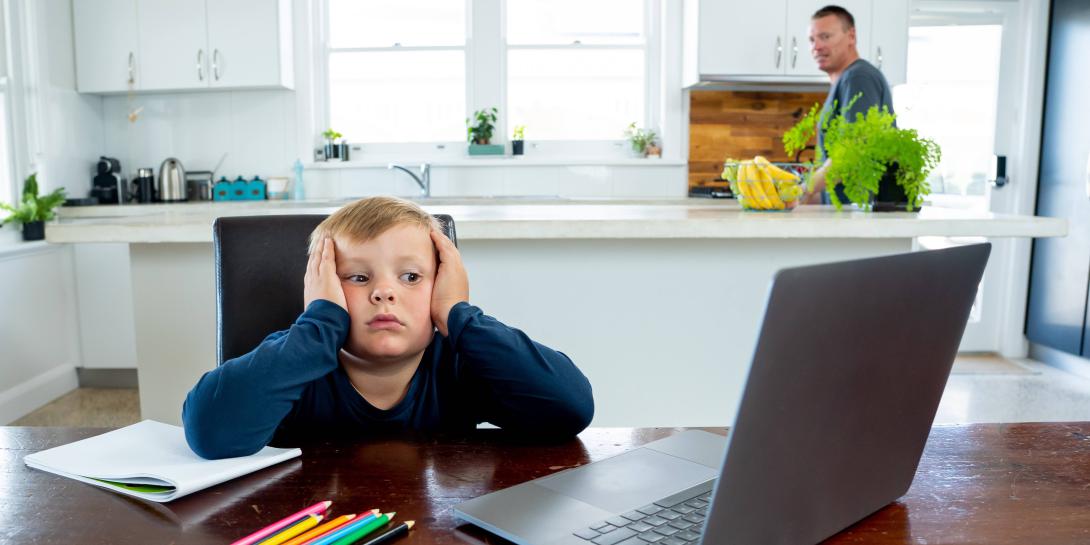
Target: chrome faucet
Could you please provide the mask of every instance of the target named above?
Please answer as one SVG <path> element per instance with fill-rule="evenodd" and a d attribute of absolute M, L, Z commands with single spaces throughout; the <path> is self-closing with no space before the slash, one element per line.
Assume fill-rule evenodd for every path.
<path fill-rule="evenodd" d="M 421 197 L 430 197 L 430 164 L 426 163 L 421 164 L 419 170 L 420 174 L 419 176 L 411 170 L 399 164 L 389 163 L 387 169 L 391 170 L 395 169 L 403 171 L 411 177 L 421 189 Z"/>

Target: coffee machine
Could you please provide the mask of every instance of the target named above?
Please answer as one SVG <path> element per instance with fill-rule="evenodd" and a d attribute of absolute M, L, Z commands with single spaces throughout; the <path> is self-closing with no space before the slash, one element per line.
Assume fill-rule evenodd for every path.
<path fill-rule="evenodd" d="M 93 179 L 93 184 L 89 195 L 98 200 L 99 204 L 120 204 L 128 200 L 128 195 L 126 189 L 126 181 L 121 175 L 121 166 L 118 159 L 102 156 L 96 165 L 96 174 Z"/>

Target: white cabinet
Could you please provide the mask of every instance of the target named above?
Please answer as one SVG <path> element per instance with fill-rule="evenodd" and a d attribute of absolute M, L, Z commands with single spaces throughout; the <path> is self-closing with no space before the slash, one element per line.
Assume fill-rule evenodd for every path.
<path fill-rule="evenodd" d="M 142 62 L 141 69 L 141 88 L 145 90 L 180 90 L 207 87 L 207 46 L 205 16 L 205 2 L 198 0 L 139 0 L 137 28 Z"/>
<path fill-rule="evenodd" d="M 909 16 L 909 7 L 908 0 L 878 0 L 875 4 L 874 14 L 871 24 L 873 29 L 869 52 L 860 49 L 860 53 L 883 72 L 891 87 L 905 83 L 907 78 L 907 59 Z"/>
<path fill-rule="evenodd" d="M 91 93 L 125 92 L 130 88 L 141 91 L 176 91 L 210 89 L 290 88 L 293 84 L 292 56 L 291 0 L 73 0 L 79 91 Z"/>
<path fill-rule="evenodd" d="M 126 91 L 131 84 L 134 89 L 140 89 L 140 57 L 138 53 L 137 20 L 137 0 L 73 0 L 73 18 L 76 27 L 75 38 L 75 50 L 77 69 L 77 84 L 80 91 L 92 93 Z"/>
<path fill-rule="evenodd" d="M 809 26 L 813 13 L 828 4 L 828 0 L 766 0 L 762 2 L 743 0 L 685 0 L 684 12 L 683 79 L 686 86 L 713 81 L 827 83 L 827 75 L 820 71 L 810 53 Z M 877 52 L 881 49 L 882 69 L 892 84 L 903 82 L 907 50 L 908 20 L 907 0 L 841 0 L 836 3 L 851 12 L 856 21 L 857 48 L 861 56 L 876 64 Z"/>
<path fill-rule="evenodd" d="M 208 46 L 210 54 L 210 86 L 215 87 L 279 87 L 292 88 L 293 82 L 290 1 L 248 0 L 209 0 L 207 4 L 208 34 Z"/>

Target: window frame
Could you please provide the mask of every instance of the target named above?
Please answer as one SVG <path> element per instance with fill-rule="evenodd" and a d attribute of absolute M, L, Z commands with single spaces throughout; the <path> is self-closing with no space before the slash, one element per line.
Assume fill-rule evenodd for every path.
<path fill-rule="evenodd" d="M 465 55 L 465 118 L 469 118 L 474 111 L 495 106 L 499 111 L 493 143 L 506 145 L 510 140 L 508 132 L 507 67 L 508 51 L 512 49 L 640 49 L 644 51 L 644 118 L 635 121 L 643 127 L 650 127 L 662 134 L 662 58 L 661 30 L 663 13 L 662 0 L 640 0 L 644 14 L 644 43 L 639 45 L 587 44 L 529 44 L 507 45 L 506 14 L 507 0 L 480 1 L 465 0 L 466 36 L 463 46 L 415 46 L 344 48 L 331 48 L 329 37 L 329 0 L 320 0 L 317 7 L 315 62 L 314 125 L 318 132 L 331 125 L 329 63 L 334 52 L 367 51 L 462 50 Z M 465 157 L 467 143 L 464 139 L 455 141 L 417 142 L 369 142 L 349 141 L 357 159 L 362 153 L 370 160 L 408 158 L 415 160 L 438 160 Z M 535 141 L 532 137 L 527 140 L 527 148 L 537 158 L 598 158 L 609 160 L 630 156 L 622 127 L 618 127 L 616 140 L 559 140 Z M 321 141 L 316 133 L 312 138 L 316 149 Z"/>

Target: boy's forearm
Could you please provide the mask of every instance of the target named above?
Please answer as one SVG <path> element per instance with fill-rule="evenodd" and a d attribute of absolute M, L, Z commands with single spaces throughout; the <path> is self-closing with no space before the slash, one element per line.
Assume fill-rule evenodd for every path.
<path fill-rule="evenodd" d="M 572 436 L 583 430 L 592 419 L 594 407 L 591 384 L 567 356 L 532 340 L 523 332 L 505 325 L 468 304 L 461 304 L 452 309 L 450 323 L 451 335 L 449 339 L 458 354 L 462 373 L 485 388 L 490 402 L 486 404 L 488 414 L 481 415 L 488 421 L 505 429 L 548 436 Z"/>
<path fill-rule="evenodd" d="M 219 458 L 252 454 L 268 444 L 280 423 L 289 413 L 307 385 L 334 370 L 337 365 L 337 353 L 347 335 L 348 323 L 347 313 L 327 301 L 319 301 L 312 304 L 286 333 L 269 337 L 251 352 L 227 362 L 204 375 L 188 394 L 183 406 L 183 422 L 188 442 L 195 452 L 205 458 Z"/>

